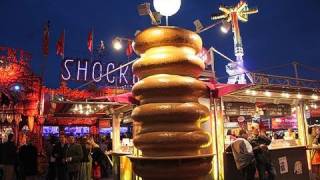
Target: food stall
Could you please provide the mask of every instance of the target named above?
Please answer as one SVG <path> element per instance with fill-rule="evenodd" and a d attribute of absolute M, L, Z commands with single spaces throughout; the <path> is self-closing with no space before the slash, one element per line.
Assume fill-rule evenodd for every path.
<path fill-rule="evenodd" d="M 248 85 L 247 87 L 240 88 L 232 92 L 225 94 L 216 100 L 216 108 L 221 117 L 216 120 L 224 124 L 224 134 L 222 138 L 225 139 L 223 148 L 226 148 L 232 141 L 231 137 L 236 136 L 239 129 L 244 129 L 251 133 L 253 129 L 264 129 L 272 141 L 268 148 L 271 154 L 273 164 L 276 170 L 277 179 L 309 179 L 309 155 L 306 150 L 307 140 L 306 110 L 307 104 L 313 103 L 316 99 L 313 91 L 308 89 L 299 89 L 299 91 L 293 88 L 288 88 L 269 86 Z M 226 153 L 223 149 L 223 170 L 225 179 L 232 179 L 232 177 L 241 177 L 240 173 L 236 168 L 232 153 Z M 288 128 L 290 132 L 291 136 L 288 135 Z"/>

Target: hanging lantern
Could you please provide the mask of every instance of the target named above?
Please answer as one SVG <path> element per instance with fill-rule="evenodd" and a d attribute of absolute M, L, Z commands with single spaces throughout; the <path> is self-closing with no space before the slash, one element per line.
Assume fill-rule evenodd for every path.
<path fill-rule="evenodd" d="M 4 112 L 3 111 L 1 115 L 0 119 L 1 117 L 1 122 L 4 123 L 5 121 L 5 116 Z"/>
<path fill-rule="evenodd" d="M 28 127 L 31 133 L 33 131 L 34 125 L 34 117 L 32 116 L 28 116 Z"/>
<path fill-rule="evenodd" d="M 7 114 L 7 118 L 6 118 L 9 123 L 11 123 L 13 120 L 13 115 L 11 114 Z"/>
<path fill-rule="evenodd" d="M 22 121 L 21 114 L 16 114 L 15 113 L 14 118 L 16 125 L 20 125 L 18 124 Z"/>

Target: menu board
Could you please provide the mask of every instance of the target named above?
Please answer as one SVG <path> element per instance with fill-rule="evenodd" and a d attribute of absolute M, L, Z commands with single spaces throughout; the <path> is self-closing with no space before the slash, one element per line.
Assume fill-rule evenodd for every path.
<path fill-rule="evenodd" d="M 291 106 L 288 104 L 267 104 L 260 107 L 264 112 L 264 115 L 271 116 L 290 116 L 291 114 Z"/>
<path fill-rule="evenodd" d="M 225 110 L 225 114 L 228 116 L 254 116 L 256 110 L 255 105 L 254 103 L 250 103 L 236 102 L 225 102 L 224 105 Z"/>
<path fill-rule="evenodd" d="M 266 117 L 261 117 L 260 120 L 260 126 L 263 126 L 265 128 L 263 129 L 270 130 L 271 128 L 271 121 L 270 123 L 271 119 Z"/>
<path fill-rule="evenodd" d="M 272 118 L 272 129 L 282 129 L 297 128 L 297 121 L 296 117 L 292 116 L 287 116 L 289 117 Z"/>

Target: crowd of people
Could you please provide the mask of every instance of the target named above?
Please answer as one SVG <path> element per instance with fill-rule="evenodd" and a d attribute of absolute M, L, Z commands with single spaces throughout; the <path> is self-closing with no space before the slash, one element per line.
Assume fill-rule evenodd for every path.
<path fill-rule="evenodd" d="M 52 180 L 84 180 L 99 179 L 110 176 L 111 168 L 110 163 L 105 153 L 112 148 L 111 142 L 107 139 L 99 145 L 96 143 L 92 137 L 86 137 L 76 138 L 73 136 L 65 136 L 64 134 L 60 134 L 58 139 L 52 137 L 46 141 L 45 150 L 43 157 L 45 157 L 47 166 L 46 170 L 41 179 Z M 0 144 L 0 170 L 1 168 L 0 179 L 7 180 L 30 180 L 39 179 L 39 160 L 40 154 L 35 146 L 29 141 L 17 147 L 14 141 L 14 135 L 9 133 L 7 142 Z"/>
<path fill-rule="evenodd" d="M 0 153 L 1 175 L 2 179 L 7 180 L 12 180 L 16 179 L 23 180 L 31 180 L 36 179 L 38 165 L 37 161 L 38 153 L 37 148 L 33 145 L 31 141 L 23 143 L 19 148 L 14 142 L 14 135 L 9 133 L 6 143 L 1 143 L 0 148 Z"/>
<path fill-rule="evenodd" d="M 245 180 L 254 180 L 256 172 L 258 172 L 259 179 L 262 180 L 268 179 L 269 180 L 274 180 L 276 175 L 275 169 L 271 161 L 270 153 L 267 146 L 271 143 L 271 139 L 266 135 L 264 130 L 254 129 L 250 137 L 246 130 L 240 130 L 238 135 L 226 149 L 227 152 L 232 152 L 236 165 L 237 169 L 242 172 L 241 173 Z"/>
<path fill-rule="evenodd" d="M 110 169 L 109 163 L 105 152 L 111 149 L 111 143 L 101 143 L 101 147 L 96 143 L 94 142 L 93 138 L 83 137 L 76 140 L 75 137 L 71 136 L 66 137 L 65 135 L 61 134 L 57 143 L 52 139 L 50 139 L 50 143 L 47 145 L 46 152 L 49 158 L 49 164 L 47 176 L 47 180 L 84 180 L 99 179 L 103 177 L 108 177 Z"/>

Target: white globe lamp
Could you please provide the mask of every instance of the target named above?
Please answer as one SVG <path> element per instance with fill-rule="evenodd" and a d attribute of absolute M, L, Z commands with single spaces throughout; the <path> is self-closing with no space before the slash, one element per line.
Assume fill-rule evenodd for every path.
<path fill-rule="evenodd" d="M 160 12 L 161 15 L 166 16 L 168 22 L 168 19 L 168 17 L 173 15 L 177 13 L 180 8 L 181 4 L 181 0 L 153 0 L 153 4 L 156 11 Z M 168 23 L 167 21 L 167 25 Z"/>

